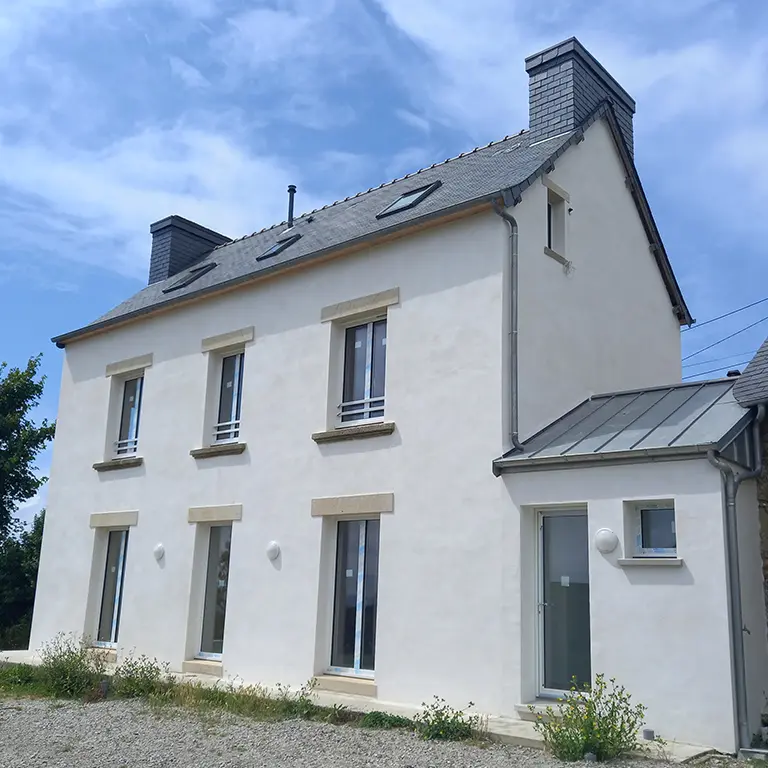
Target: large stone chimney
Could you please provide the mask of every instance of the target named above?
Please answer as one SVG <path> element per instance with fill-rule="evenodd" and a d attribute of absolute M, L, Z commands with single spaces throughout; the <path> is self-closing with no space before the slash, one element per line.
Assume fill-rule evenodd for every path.
<path fill-rule="evenodd" d="M 611 102 L 629 152 L 633 155 L 633 116 L 635 112 L 635 102 L 619 84 L 583 46 L 576 38 L 573 37 L 525 59 L 529 77 L 529 126 L 532 134 L 543 139 L 573 130 L 605 99 Z"/>
<path fill-rule="evenodd" d="M 152 243 L 148 284 L 162 281 L 188 268 L 218 245 L 229 243 L 231 239 L 177 215 L 173 215 L 151 224 Z"/>

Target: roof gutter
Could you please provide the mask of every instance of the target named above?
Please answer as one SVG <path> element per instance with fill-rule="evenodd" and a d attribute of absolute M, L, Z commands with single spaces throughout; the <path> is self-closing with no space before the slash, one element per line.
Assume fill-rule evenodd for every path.
<path fill-rule="evenodd" d="M 371 243 L 383 237 L 448 216 L 475 208 L 481 208 L 491 204 L 500 194 L 496 192 L 491 195 L 487 195 L 426 214 L 417 218 L 394 224 L 386 228 L 303 255 L 289 261 L 278 262 L 261 269 L 255 273 L 248 273 L 221 283 L 168 299 L 158 304 L 152 304 L 116 317 L 107 319 L 54 337 L 50 340 L 62 349 L 69 343 L 83 337 L 89 336 L 132 321 L 153 313 L 173 308 L 186 302 L 227 291 L 247 283 L 314 259 L 320 259 L 341 250 Z"/>
<path fill-rule="evenodd" d="M 711 464 L 720 470 L 724 484 L 724 495 L 726 539 L 726 550 L 729 598 L 732 652 L 733 680 L 737 719 L 737 743 L 740 749 L 750 747 L 749 717 L 746 668 L 743 633 L 750 631 L 743 624 L 736 502 L 739 486 L 743 481 L 759 477 L 763 471 L 763 459 L 761 437 L 761 425 L 766 415 L 766 404 L 759 404 L 753 423 L 753 441 L 756 463 L 755 469 L 743 471 L 730 462 L 721 457 L 718 451 L 713 449 L 708 452 L 707 457 Z"/>
<path fill-rule="evenodd" d="M 509 424 L 507 442 L 504 453 L 512 451 L 523 451 L 524 447 L 519 438 L 518 336 L 519 313 L 518 308 L 518 263 L 519 259 L 518 246 L 518 225 L 516 219 L 506 211 L 507 204 L 514 204 L 514 200 L 509 199 L 511 196 L 507 190 L 507 194 L 502 193 L 503 205 L 493 199 L 493 208 L 496 214 L 504 220 L 508 227 L 509 232 L 508 247 L 508 268 L 506 272 L 509 277 L 510 296 L 509 307 L 509 356 L 508 360 L 509 380 Z"/>

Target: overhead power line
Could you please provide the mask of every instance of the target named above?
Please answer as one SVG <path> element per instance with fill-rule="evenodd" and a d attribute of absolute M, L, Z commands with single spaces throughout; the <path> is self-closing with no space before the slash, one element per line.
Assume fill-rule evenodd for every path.
<path fill-rule="evenodd" d="M 768 297 L 764 298 L 721 315 L 703 322 L 685 328 L 680 332 L 685 332 L 703 327 L 707 325 L 728 317 L 768 301 Z"/>
<path fill-rule="evenodd" d="M 715 342 L 704 347 L 682 358 L 683 361 L 687 360 L 724 342 L 768 320 L 768 316 L 764 316 L 763 318 L 740 329 Z"/>
<path fill-rule="evenodd" d="M 728 369 L 735 368 L 749 363 L 749 359 L 738 363 L 734 363 L 716 368 L 698 372 L 689 375 L 682 378 L 683 381 L 692 379 L 709 374 L 714 373 Z"/>
<path fill-rule="evenodd" d="M 711 358 L 702 361 L 691 363 L 687 363 L 682 367 L 685 368 L 698 367 L 698 366 L 720 362 L 731 359 L 735 357 L 740 357 L 749 356 L 751 358 L 755 355 L 757 350 L 752 350 L 732 354 L 727 356 L 716 358 Z"/>

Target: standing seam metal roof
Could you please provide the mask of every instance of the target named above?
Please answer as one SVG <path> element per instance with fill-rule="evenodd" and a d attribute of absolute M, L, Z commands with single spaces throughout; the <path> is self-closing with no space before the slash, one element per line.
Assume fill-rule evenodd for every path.
<path fill-rule="evenodd" d="M 751 416 L 733 397 L 734 378 L 711 381 L 685 383 L 647 389 L 598 395 L 589 398 L 524 442 L 525 451 L 517 453 L 509 453 L 497 460 L 505 465 L 567 462 L 576 460 L 587 461 L 591 458 L 604 460 L 633 453 L 644 455 L 683 451 L 700 452 L 709 447 L 723 448 L 734 438 L 734 430 L 750 421 Z"/>

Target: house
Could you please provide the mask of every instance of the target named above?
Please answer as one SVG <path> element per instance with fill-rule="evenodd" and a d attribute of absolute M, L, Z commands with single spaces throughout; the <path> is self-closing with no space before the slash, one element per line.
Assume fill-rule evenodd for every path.
<path fill-rule="evenodd" d="M 175 215 L 154 223 L 148 287 L 91 324 L 55 338 L 65 356 L 31 648 L 61 631 L 83 633 L 117 659 L 134 648 L 184 671 L 296 686 L 315 676 L 319 687 L 416 707 L 435 693 L 460 706 L 472 699 L 480 712 L 511 717 L 597 671 L 615 676 L 649 707 L 648 725 L 666 737 L 728 749 L 737 747 L 738 653 L 747 653 L 747 703 L 738 707 L 746 729 L 757 728 L 765 679 L 765 623 L 756 533 L 755 482 L 747 478 L 739 493 L 742 610 L 751 633 L 733 646 L 722 475 L 706 458 L 755 469 L 751 438 L 757 414 L 734 401 L 732 380 L 693 387 L 681 384 L 680 326 L 692 323 L 633 163 L 633 99 L 573 37 L 525 60 L 530 79 L 530 129 L 295 218 L 294 188 L 289 189 L 288 221 L 237 240 Z M 654 438 L 646 447 L 631 426 L 636 415 Z M 559 438 L 573 440 L 556 461 L 551 453 Z"/>

